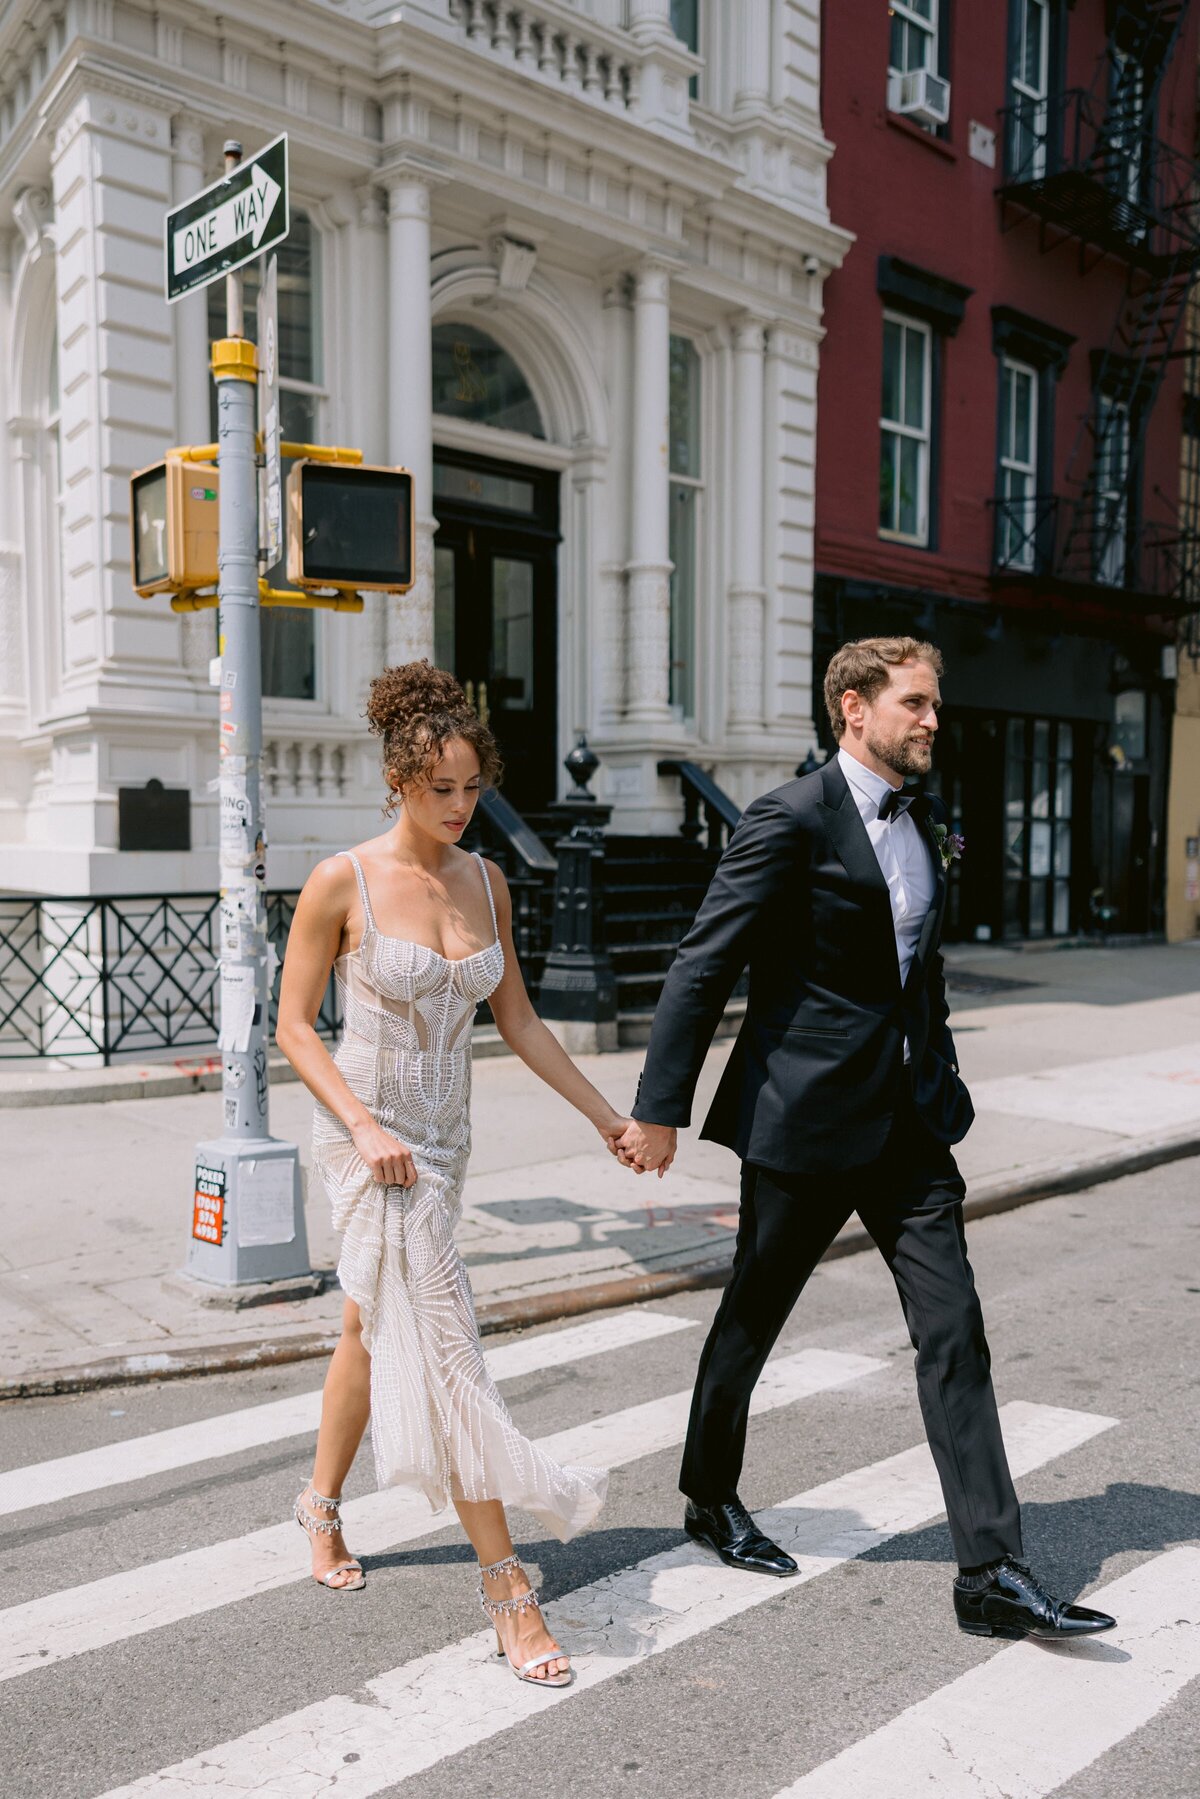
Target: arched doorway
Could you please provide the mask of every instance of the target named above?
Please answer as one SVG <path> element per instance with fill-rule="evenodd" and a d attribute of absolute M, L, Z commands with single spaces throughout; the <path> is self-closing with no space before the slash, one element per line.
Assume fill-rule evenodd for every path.
<path fill-rule="evenodd" d="M 505 792 L 519 811 L 539 812 L 555 797 L 557 750 L 557 573 L 559 530 L 559 473 L 460 448 L 437 447 L 434 452 L 433 503 L 438 526 L 435 538 L 435 661 L 454 670 L 476 708 L 495 730 L 505 762 Z M 433 330 L 433 412 L 543 441 L 546 435 L 534 396 L 513 357 L 474 325 L 438 323 Z"/>

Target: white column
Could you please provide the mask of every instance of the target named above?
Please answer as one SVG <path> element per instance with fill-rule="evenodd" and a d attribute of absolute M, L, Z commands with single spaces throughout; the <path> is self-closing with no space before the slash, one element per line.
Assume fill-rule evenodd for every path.
<path fill-rule="evenodd" d="M 21 579 L 20 538 L 17 521 L 19 435 L 11 423 L 16 412 L 15 397 L 8 390 L 9 355 L 0 356 L 0 419 L 9 423 L 8 439 L 0 451 L 0 720 L 7 714 L 17 719 L 28 709 L 28 691 L 24 662 L 24 584 Z M 0 235 L 0 345 L 9 346 L 13 342 L 12 262 L 16 256 L 16 233 Z"/>
<path fill-rule="evenodd" d="M 767 581 L 770 616 L 767 635 L 766 713 L 768 728 L 788 739 L 793 762 L 802 757 L 815 735 L 812 717 L 812 667 L 816 412 L 819 326 L 816 321 L 803 333 L 787 322 L 770 325 L 766 363 L 768 393 L 766 447 L 769 492 L 766 499 L 770 522 Z"/>
<path fill-rule="evenodd" d="M 361 443 L 367 462 L 385 460 L 390 450 L 389 427 L 390 396 L 387 383 L 380 379 L 380 370 L 387 366 L 388 336 L 388 218 L 384 192 L 369 182 L 356 190 L 357 214 L 349 229 L 349 265 L 347 285 L 348 343 L 350 354 L 346 359 L 354 443 Z"/>
<path fill-rule="evenodd" d="M 628 28 L 633 36 L 640 42 L 673 38 L 670 17 L 670 0 L 628 0 Z"/>
<path fill-rule="evenodd" d="M 732 440 L 735 447 L 732 531 L 731 579 L 728 591 L 729 723 L 731 732 L 757 731 L 762 725 L 764 695 L 763 635 L 765 608 L 763 522 L 764 329 L 759 319 L 743 318 L 734 327 L 734 418 Z"/>
<path fill-rule="evenodd" d="M 162 300 L 162 220 L 173 194 L 170 119 L 155 88 L 143 100 L 119 99 L 102 87 L 80 93 L 69 84 L 52 104 L 51 175 L 58 249 L 56 274 L 63 457 L 63 560 L 61 606 L 63 683 L 83 703 L 95 705 L 111 677 L 116 695 L 135 679 L 140 704 L 149 707 L 179 680 L 178 620 L 168 607 L 139 600 L 130 587 L 128 523 L 123 515 L 128 475 L 161 456 L 175 428 L 175 351 L 172 321 Z"/>
<path fill-rule="evenodd" d="M 390 664 L 433 655 L 433 565 L 432 450 L 431 247 L 430 225 L 432 180 L 427 174 L 405 170 L 388 178 L 388 441 L 390 462 L 408 467 L 414 475 L 417 541 L 414 547 L 416 582 L 410 593 L 392 598 L 388 619 L 387 652 Z"/>
<path fill-rule="evenodd" d="M 606 355 L 605 379 L 610 399 L 609 424 L 610 460 L 605 474 L 606 554 L 599 567 L 596 624 L 599 677 L 596 699 L 596 723 L 602 732 L 621 721 L 627 703 L 625 639 L 629 545 L 629 492 L 624 480 L 632 439 L 632 318 L 630 277 L 622 272 L 610 281 L 602 294 Z"/>
<path fill-rule="evenodd" d="M 627 719 L 648 728 L 669 724 L 669 503 L 668 468 L 669 404 L 669 271 L 664 265 L 647 262 L 637 272 L 634 291 L 630 527 L 626 661 Z"/>
<path fill-rule="evenodd" d="M 769 104 L 771 80 L 771 0 L 741 0 L 733 11 L 733 110 L 755 110 Z"/>
<path fill-rule="evenodd" d="M 354 191 L 355 212 L 346 227 L 343 340 L 348 412 L 348 441 L 362 447 L 365 461 L 387 463 L 391 458 L 388 382 L 383 376 L 389 365 L 388 247 L 387 197 L 380 188 L 368 182 Z M 367 611 L 353 636 L 355 710 L 360 712 L 368 681 L 389 661 L 388 639 L 391 616 L 404 601 L 401 596 L 379 593 L 365 596 Z"/>
<path fill-rule="evenodd" d="M 175 336 L 176 426 L 178 443 L 205 443 L 211 439 L 209 341 L 207 321 L 207 288 L 184 297 L 171 307 Z M 172 123 L 172 199 L 176 206 L 205 187 L 205 140 L 196 122 L 178 116 Z"/>
<path fill-rule="evenodd" d="M 201 444 L 210 441 L 212 434 L 210 411 L 210 343 L 207 321 L 208 289 L 196 291 L 175 303 L 170 312 L 174 330 L 175 387 L 175 441 L 180 444 Z M 197 122 L 181 116 L 172 121 L 172 199 L 176 206 L 205 187 L 205 141 Z M 215 651 L 214 615 L 208 611 L 182 614 L 179 621 L 182 662 L 188 672 L 207 683 L 208 664 Z"/>

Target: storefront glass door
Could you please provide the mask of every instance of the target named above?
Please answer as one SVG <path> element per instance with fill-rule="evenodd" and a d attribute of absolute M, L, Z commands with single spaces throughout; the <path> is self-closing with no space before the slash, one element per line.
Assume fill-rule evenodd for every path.
<path fill-rule="evenodd" d="M 1014 717 L 1007 721 L 1005 767 L 1004 846 L 1004 936 L 1037 937 L 1068 934 L 1074 927 L 1072 899 L 1072 843 L 1074 804 L 1074 729 L 1068 722 Z"/>

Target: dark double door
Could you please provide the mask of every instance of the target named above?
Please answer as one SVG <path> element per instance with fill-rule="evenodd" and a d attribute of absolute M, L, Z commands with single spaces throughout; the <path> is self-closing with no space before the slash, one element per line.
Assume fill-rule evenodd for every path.
<path fill-rule="evenodd" d="M 558 474 L 447 452 L 437 452 L 434 472 L 435 550 L 435 659 L 461 681 L 471 704 L 496 734 L 505 764 L 504 791 L 518 811 L 541 811 L 556 795 Z"/>

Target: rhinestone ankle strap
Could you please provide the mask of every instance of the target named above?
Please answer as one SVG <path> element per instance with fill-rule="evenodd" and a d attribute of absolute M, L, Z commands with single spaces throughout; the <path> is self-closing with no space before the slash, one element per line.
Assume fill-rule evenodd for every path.
<path fill-rule="evenodd" d="M 495 1563 L 481 1567 L 481 1577 L 479 1585 L 479 1597 L 481 1605 L 487 1615 L 494 1620 L 501 1616 L 512 1614 L 522 1614 L 530 1609 L 540 1608 L 537 1590 L 531 1586 L 526 1593 L 501 1600 L 493 1600 L 486 1593 L 482 1577 L 495 1577 L 505 1573 L 524 1572 L 520 1559 L 514 1554 Z"/>
<path fill-rule="evenodd" d="M 523 1565 L 517 1555 L 514 1553 L 490 1565 L 481 1565 L 480 1571 L 482 1576 L 489 1577 L 495 1577 L 508 1572 L 523 1572 Z"/>
<path fill-rule="evenodd" d="M 332 1498 L 318 1494 L 310 1485 L 306 1490 L 307 1495 L 314 1505 L 333 1514 L 325 1519 L 314 1517 L 303 1504 L 304 1494 L 295 1502 L 294 1515 L 305 1530 L 314 1534 L 331 1535 L 343 1529 L 340 1513 L 340 1498 Z"/>

